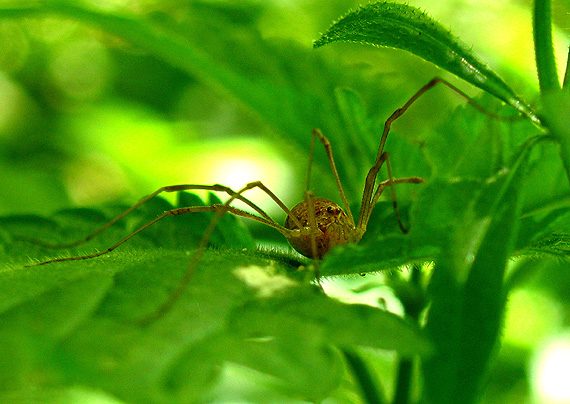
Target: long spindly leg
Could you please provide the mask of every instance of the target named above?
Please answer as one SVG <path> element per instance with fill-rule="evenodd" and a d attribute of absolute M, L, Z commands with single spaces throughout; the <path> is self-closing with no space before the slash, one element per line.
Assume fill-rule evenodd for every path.
<path fill-rule="evenodd" d="M 309 225 L 309 228 L 311 232 L 310 236 L 311 248 L 313 263 L 315 278 L 318 286 L 322 289 L 322 286 L 320 281 L 320 277 L 318 259 L 318 250 L 316 238 L 317 226 L 317 221 L 315 213 L 315 196 L 311 190 L 307 190 L 305 193 L 305 202 L 307 205 Z"/>
<path fill-rule="evenodd" d="M 198 248 L 176 289 L 170 294 L 168 299 L 155 311 L 140 321 L 141 325 L 149 325 L 170 311 L 172 307 L 176 304 L 185 292 L 192 279 L 195 269 L 200 261 L 210 239 L 217 225 L 225 213 L 230 212 L 240 216 L 247 217 L 275 228 L 283 234 L 286 238 L 291 231 L 280 225 L 271 219 L 268 220 L 264 218 L 258 217 L 249 213 L 233 207 L 230 204 L 236 199 L 241 200 L 243 193 L 254 188 L 259 188 L 263 191 L 294 220 L 295 223 L 299 228 L 303 227 L 297 218 L 290 214 L 290 211 L 278 197 L 263 184 L 258 181 L 247 184 L 235 193 L 222 205 L 216 205 L 216 214 L 209 224 L 204 233 Z"/>
<path fill-rule="evenodd" d="M 332 147 L 330 141 L 324 136 L 320 130 L 315 128 L 312 132 L 312 136 L 308 163 L 307 170 L 307 178 L 305 194 L 305 203 L 307 207 L 309 226 L 311 232 L 310 237 L 310 246 L 316 282 L 322 288 L 320 280 L 318 257 L 319 257 L 316 238 L 317 226 L 317 220 L 315 214 L 315 197 L 310 188 L 312 165 L 316 137 L 323 144 L 329 163 L 330 167 L 342 200 L 346 212 L 352 224 L 355 225 L 354 219 L 339 176 L 332 152 Z M 299 229 L 304 228 L 300 225 Z"/>
<path fill-rule="evenodd" d="M 361 203 L 361 213 L 356 227 L 361 231 L 366 227 L 372 210 L 376 201 L 379 196 L 378 190 L 384 190 L 379 187 L 376 192 L 374 190 L 377 176 L 380 169 L 386 159 L 384 149 L 386 142 L 392 123 L 400 117 L 424 94 L 438 84 L 444 85 L 463 98 L 472 106 L 481 112 L 496 119 L 507 120 L 518 119 L 519 116 L 506 116 L 498 115 L 488 111 L 457 87 L 440 77 L 436 77 L 418 90 L 403 106 L 394 111 L 386 121 L 384 127 L 377 153 L 375 164 L 372 166 L 367 175 Z M 401 226 L 401 221 L 399 220 Z"/>
<path fill-rule="evenodd" d="M 322 288 L 318 266 L 319 266 L 318 259 L 319 255 L 316 238 L 317 226 L 317 220 L 315 214 L 315 197 L 313 193 L 310 189 L 311 172 L 314 152 L 315 138 L 318 138 L 325 150 L 333 176 L 343 204 L 344 209 L 352 225 L 355 226 L 354 218 L 340 179 L 332 151 L 332 147 L 328 138 L 324 136 L 320 130 L 315 128 L 312 132 L 312 136 L 309 159 L 307 170 L 307 187 L 305 193 L 305 201 L 307 209 L 309 224 L 311 249 L 316 282 Z"/>
<path fill-rule="evenodd" d="M 181 185 L 166 187 L 160 189 L 151 195 L 144 198 L 136 204 L 83 240 L 89 240 L 135 209 L 161 192 L 171 192 L 192 189 L 198 189 L 225 192 L 231 196 L 226 203 L 209 206 L 184 207 L 170 210 L 164 212 L 152 220 L 146 223 L 136 230 L 105 250 L 96 253 L 80 256 L 59 258 L 28 265 L 33 266 L 43 265 L 55 262 L 82 260 L 101 256 L 110 252 L 129 240 L 134 236 L 165 217 L 195 212 L 203 212 L 210 211 L 223 212 L 218 216 L 228 211 L 237 215 L 254 220 L 274 228 L 287 237 L 290 231 L 276 222 L 261 209 L 247 198 L 242 195 L 242 193 L 253 188 L 259 188 L 264 192 L 279 206 L 289 215 L 290 211 L 280 199 L 262 183 L 258 181 L 248 184 L 239 191 L 235 191 L 228 187 L 219 184 L 211 185 Z M 260 214 L 258 216 L 229 205 L 235 200 L 239 200 L 245 203 Z M 297 218 L 293 218 L 297 225 L 301 226 Z M 209 241 L 211 234 L 207 237 Z"/>
<path fill-rule="evenodd" d="M 391 195 L 394 211 L 400 228 L 403 233 L 407 233 L 409 229 L 405 227 L 402 221 L 398 206 L 395 187 L 394 185 L 402 183 L 412 183 L 416 184 L 425 182 L 421 177 L 411 177 L 394 179 L 388 151 L 383 153 L 386 164 L 389 178 L 386 180 L 379 183 L 375 191 L 369 206 L 365 226 L 368 222 L 373 208 L 376 204 L 380 196 L 386 187 L 389 186 L 391 190 Z"/>
<path fill-rule="evenodd" d="M 424 94 L 438 84 L 442 84 L 467 101 L 468 103 L 479 111 L 488 116 L 501 120 L 509 120 L 518 119 L 521 115 L 509 116 L 505 116 L 496 114 L 489 111 L 474 100 L 465 93 L 455 86 L 447 81 L 439 77 L 434 77 L 433 79 L 422 87 L 400 108 L 393 112 L 391 116 L 386 121 L 377 154 L 376 162 L 378 161 L 384 150 L 384 148 L 390 128 L 393 122 L 405 113 L 414 102 Z"/>
<path fill-rule="evenodd" d="M 311 152 L 309 162 L 308 171 L 307 190 L 309 190 L 310 173 L 312 160 L 312 152 L 314 145 L 315 137 L 318 137 L 319 141 L 323 144 L 329 163 L 330 167 L 338 189 L 343 205 L 343 207 L 353 226 L 355 223 L 353 216 L 337 170 L 332 151 L 332 147 L 330 141 L 322 133 L 319 129 L 313 129 L 313 133 L 311 147 Z"/>
<path fill-rule="evenodd" d="M 18 240 L 32 243 L 46 248 L 59 249 L 71 248 L 85 243 L 91 240 L 104 231 L 136 209 L 143 205 L 150 200 L 162 193 L 169 192 L 173 192 L 185 190 L 198 189 L 191 185 L 177 185 L 173 186 L 165 186 L 146 196 L 117 216 L 85 237 L 68 243 L 58 244 L 51 244 L 43 241 L 21 236 L 16 237 Z"/>
<path fill-rule="evenodd" d="M 374 191 L 374 188 L 376 176 L 368 175 L 366 180 L 365 189 L 369 187 L 374 192 L 370 192 L 370 199 L 363 199 L 359 219 L 357 226 L 358 232 L 363 234 L 365 231 L 371 215 L 374 208 L 385 188 L 389 186 L 391 189 L 391 194 L 394 211 L 400 227 L 403 233 L 407 233 L 408 229 L 403 224 L 399 211 L 394 184 L 395 185 L 404 183 L 417 184 L 425 182 L 422 178 L 418 177 L 393 178 L 391 167 L 389 160 L 389 155 L 386 151 L 382 156 L 380 166 L 384 162 L 386 162 L 388 168 L 389 178 L 379 183 Z"/>
<path fill-rule="evenodd" d="M 120 220 L 147 202 L 160 194 L 183 191 L 200 190 L 206 190 L 218 192 L 224 192 L 231 196 L 235 196 L 235 198 L 248 205 L 262 217 L 269 221 L 273 221 L 263 210 L 248 199 L 238 194 L 230 188 L 219 184 L 209 185 L 187 184 L 175 185 L 162 187 L 138 201 L 138 202 L 90 234 L 83 238 L 69 243 L 61 244 L 52 244 L 24 236 L 17 236 L 16 240 L 29 242 L 45 248 L 62 249 L 74 247 L 85 243 L 91 240 Z M 264 190 L 276 203 L 284 206 L 262 183 L 260 188 Z"/>
<path fill-rule="evenodd" d="M 269 220 L 232 206 L 227 206 L 223 204 L 216 204 L 209 206 L 199 206 L 178 208 L 166 211 L 150 221 L 146 223 L 125 237 L 106 249 L 95 253 L 78 256 L 67 257 L 63 257 L 28 265 L 26 267 L 45 265 L 56 262 L 75 261 L 95 258 L 109 253 L 128 241 L 136 235 L 152 225 L 168 216 L 177 216 L 183 214 L 201 212 L 230 212 L 238 216 L 245 217 L 264 224 L 274 228 L 281 232 L 288 232 L 288 230 L 283 228 L 271 219 Z"/>

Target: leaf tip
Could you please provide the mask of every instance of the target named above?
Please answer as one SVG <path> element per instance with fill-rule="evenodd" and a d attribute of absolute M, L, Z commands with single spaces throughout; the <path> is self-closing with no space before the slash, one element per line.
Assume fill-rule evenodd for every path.
<path fill-rule="evenodd" d="M 312 47 L 315 48 L 315 49 L 323 46 L 327 43 L 325 34 L 319 33 L 319 38 L 314 40 L 313 39 Z"/>

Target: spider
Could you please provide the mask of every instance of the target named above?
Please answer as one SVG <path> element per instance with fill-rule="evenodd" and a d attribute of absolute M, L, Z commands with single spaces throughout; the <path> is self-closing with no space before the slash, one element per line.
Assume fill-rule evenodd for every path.
<path fill-rule="evenodd" d="M 294 249 L 304 256 L 314 260 L 316 269 L 318 260 L 322 259 L 333 247 L 346 244 L 357 244 L 365 234 L 373 209 L 386 187 L 390 187 L 394 210 L 402 232 L 407 233 L 399 214 L 394 185 L 404 183 L 415 184 L 424 183 L 423 179 L 419 177 L 393 178 L 388 152 L 383 151 L 392 123 L 406 112 L 409 107 L 422 95 L 438 84 L 443 84 L 466 100 L 477 109 L 488 115 L 492 115 L 455 86 L 439 77 L 435 77 L 415 93 L 402 107 L 398 109 L 386 120 L 374 164 L 369 170 L 365 180 L 359 217 L 355 221 L 339 177 L 333 155 L 331 143 L 317 128 L 313 130 L 307 176 L 307 189 L 304 200 L 290 209 L 269 189 L 259 181 L 251 182 L 237 191 L 221 184 L 207 185 L 199 185 L 187 184 L 162 187 L 146 197 L 85 238 L 69 244 L 57 246 L 39 243 L 47 247 L 68 248 L 82 244 L 92 239 L 128 214 L 159 194 L 191 190 L 205 190 L 226 193 L 230 197 L 225 203 L 206 206 L 181 207 L 166 211 L 142 226 L 105 250 L 86 255 L 53 259 L 28 265 L 33 266 L 44 265 L 57 262 L 90 259 L 104 255 L 109 253 L 142 231 L 165 217 L 197 212 L 217 212 L 205 232 L 192 264 L 178 289 L 158 311 L 157 316 L 169 310 L 181 295 L 190 280 L 193 269 L 207 245 L 217 223 L 223 214 L 227 212 L 262 223 L 275 229 L 283 235 Z M 309 183 L 315 138 L 319 140 L 324 147 L 343 207 L 328 199 L 316 198 L 309 188 Z M 275 202 L 287 215 L 284 225 L 280 225 L 259 207 L 242 194 L 254 188 L 259 188 Z M 384 163 L 386 163 L 389 179 L 377 183 L 377 175 Z M 235 200 L 239 200 L 251 208 L 255 213 L 251 213 L 231 205 Z M 315 269 L 315 276 L 318 283 L 318 273 Z"/>

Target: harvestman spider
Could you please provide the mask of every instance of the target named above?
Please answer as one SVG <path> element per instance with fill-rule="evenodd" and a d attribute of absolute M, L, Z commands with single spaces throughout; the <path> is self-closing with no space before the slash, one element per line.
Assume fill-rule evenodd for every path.
<path fill-rule="evenodd" d="M 384 148 L 391 125 L 397 119 L 422 95 L 430 89 L 441 83 L 465 99 L 478 110 L 496 118 L 455 86 L 437 76 L 417 91 L 403 106 L 392 113 L 385 123 L 374 165 L 369 170 L 365 181 L 358 221 L 355 221 L 341 183 L 334 160 L 330 141 L 317 129 L 313 130 L 308 169 L 307 190 L 309 185 L 315 137 L 323 144 L 344 208 L 329 200 L 315 197 L 310 190 L 306 191 L 304 200 L 290 209 L 270 190 L 262 183 L 258 181 L 249 183 L 237 192 L 221 184 L 207 185 L 178 185 L 162 187 L 146 197 L 85 238 L 69 244 L 56 246 L 40 243 L 43 247 L 66 248 L 76 246 L 89 241 L 134 210 L 161 193 L 189 190 L 206 190 L 227 193 L 230 197 L 225 203 L 207 206 L 182 207 L 166 211 L 105 250 L 87 255 L 52 259 L 27 266 L 37 266 L 57 262 L 89 259 L 108 254 L 140 232 L 167 216 L 173 216 L 196 212 L 217 212 L 206 230 L 194 259 L 178 288 L 153 316 L 153 319 L 160 317 L 174 305 L 183 293 L 191 279 L 193 271 L 207 245 L 216 225 L 223 214 L 227 212 L 262 223 L 279 231 L 299 253 L 314 260 L 322 259 L 331 248 L 345 244 L 357 244 L 365 233 L 374 207 L 385 188 L 390 186 L 394 209 L 401 231 L 407 232 L 400 218 L 393 185 L 405 183 L 423 183 L 424 179 L 417 177 L 393 178 L 388 152 Z M 273 200 L 288 216 L 283 227 L 270 217 L 259 207 L 242 195 L 253 188 L 259 188 Z M 385 162 L 389 178 L 376 184 L 377 174 Z M 230 204 L 237 199 L 249 206 L 257 215 L 235 207 Z"/>

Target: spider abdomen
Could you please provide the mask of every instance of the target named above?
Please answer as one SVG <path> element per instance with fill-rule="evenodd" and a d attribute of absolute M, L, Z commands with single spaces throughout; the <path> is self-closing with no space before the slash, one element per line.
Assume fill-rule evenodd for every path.
<path fill-rule="evenodd" d="M 285 222 L 285 227 L 290 230 L 293 230 L 287 238 L 292 247 L 301 254 L 309 258 L 313 258 L 311 238 L 314 233 L 316 244 L 316 258 L 320 259 L 332 248 L 336 246 L 354 242 L 355 232 L 355 226 L 340 206 L 329 200 L 322 198 L 315 198 L 313 201 L 315 215 L 316 229 L 311 228 L 307 201 L 303 201 L 297 204 L 291 211 L 291 215 L 295 216 L 303 227 L 301 229 L 289 215 Z"/>

